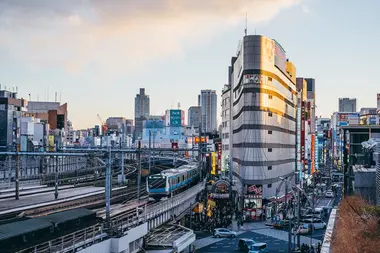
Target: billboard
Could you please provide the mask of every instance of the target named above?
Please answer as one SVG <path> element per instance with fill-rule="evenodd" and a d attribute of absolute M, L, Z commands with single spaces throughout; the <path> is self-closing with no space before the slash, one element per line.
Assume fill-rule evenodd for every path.
<path fill-rule="evenodd" d="M 211 157 L 212 168 L 211 173 L 212 175 L 216 175 L 217 159 L 217 154 L 216 152 L 212 152 L 211 154 L 212 158 Z"/>
<path fill-rule="evenodd" d="M 218 145 L 217 156 L 217 160 L 218 174 L 221 174 L 222 168 L 222 143 L 220 142 L 216 145 Z"/>
<path fill-rule="evenodd" d="M 380 93 L 378 93 L 377 96 L 377 114 L 379 114 L 380 112 Z"/>
<path fill-rule="evenodd" d="M 359 121 L 360 117 L 359 113 L 338 113 L 338 126 L 346 126 L 351 122 L 353 124 L 359 124 Z"/>
<path fill-rule="evenodd" d="M 170 126 L 173 127 L 181 127 L 182 125 L 182 120 L 184 120 L 184 117 L 182 115 L 182 110 L 170 110 Z"/>
<path fill-rule="evenodd" d="M 301 141 L 300 139 L 301 147 L 301 161 L 302 163 L 305 159 L 305 102 L 301 102 Z"/>
<path fill-rule="evenodd" d="M 246 198 L 255 199 L 261 199 L 262 197 L 263 192 L 262 191 L 262 185 L 245 185 L 245 192 Z"/>
<path fill-rule="evenodd" d="M 280 69 L 283 73 L 286 73 L 286 64 L 287 60 L 286 57 L 286 53 L 285 51 L 277 41 L 275 41 L 275 45 L 274 60 L 274 65 Z"/>

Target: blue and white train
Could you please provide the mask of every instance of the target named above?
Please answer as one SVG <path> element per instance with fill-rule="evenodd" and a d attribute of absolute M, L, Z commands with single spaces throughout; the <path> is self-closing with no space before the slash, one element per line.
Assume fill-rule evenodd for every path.
<path fill-rule="evenodd" d="M 147 178 L 147 191 L 150 197 L 152 197 L 157 200 L 163 197 L 169 197 L 172 193 L 176 192 L 181 189 L 185 188 L 196 182 L 199 178 L 199 170 L 197 165 L 185 165 L 175 169 L 163 170 L 160 174 L 156 174 L 152 175 Z"/>

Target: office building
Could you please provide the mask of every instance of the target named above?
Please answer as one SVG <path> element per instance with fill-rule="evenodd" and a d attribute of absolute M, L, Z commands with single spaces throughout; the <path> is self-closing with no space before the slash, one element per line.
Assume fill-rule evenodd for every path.
<path fill-rule="evenodd" d="M 247 35 L 239 44 L 237 54 L 232 60 L 230 80 L 232 84 L 231 89 L 232 117 L 233 121 L 231 125 L 233 133 L 229 138 L 232 145 L 230 152 L 233 162 L 233 170 L 240 175 L 244 185 L 244 208 L 248 214 L 246 218 L 253 219 L 262 213 L 262 199 L 270 200 L 275 194 L 281 182 L 280 177 L 293 178 L 296 166 L 296 107 L 297 103 L 296 76 L 295 66 L 287 59 L 285 51 L 277 41 L 260 35 Z M 253 202 L 255 207 L 251 209 Z"/>
<path fill-rule="evenodd" d="M 190 127 L 199 128 L 199 127 L 201 123 L 201 107 L 199 106 L 191 106 L 188 110 L 188 124 L 186 124 Z"/>
<path fill-rule="evenodd" d="M 356 112 L 356 98 L 339 98 L 339 112 Z"/>
<path fill-rule="evenodd" d="M 149 118 L 150 112 L 150 99 L 148 95 L 146 95 L 145 90 L 144 88 L 140 88 L 140 92 L 136 95 L 135 100 L 135 134 L 134 136 L 135 140 L 136 140 L 142 137 L 143 125 L 143 121 Z"/>
<path fill-rule="evenodd" d="M 229 137 L 230 133 L 230 90 L 231 86 L 229 84 L 225 85 L 222 91 L 222 118 L 221 129 L 219 133 L 222 141 L 222 171 L 226 171 L 228 167 L 229 159 L 230 141 Z"/>
<path fill-rule="evenodd" d="M 17 93 L 5 90 L 0 90 L 0 151 L 17 151 L 18 139 L 19 139 L 20 119 L 23 115 L 27 104 L 26 100 L 17 98 Z"/>
<path fill-rule="evenodd" d="M 200 102 L 202 114 L 202 132 L 210 133 L 215 132 L 216 132 L 218 127 L 217 124 L 217 98 L 216 91 L 214 90 L 202 90 L 200 96 Z"/>

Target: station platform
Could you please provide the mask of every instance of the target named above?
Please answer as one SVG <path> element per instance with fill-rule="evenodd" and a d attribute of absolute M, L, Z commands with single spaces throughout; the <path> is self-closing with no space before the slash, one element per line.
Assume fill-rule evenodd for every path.
<path fill-rule="evenodd" d="M 20 188 L 20 197 L 25 196 L 32 195 L 36 195 L 49 192 L 54 192 L 56 188 L 52 187 L 42 186 L 44 187 L 25 188 Z M 0 191 L 0 201 L 3 199 L 15 198 L 15 188 L 13 188 L 6 191 Z M 66 185 L 58 187 L 61 190 L 65 190 L 70 189 L 76 187 L 73 185 Z"/>
<path fill-rule="evenodd" d="M 12 187 L 9 187 L 9 183 L 2 183 L 4 184 L 0 184 L 0 197 L 3 194 L 10 193 L 15 191 L 14 183 L 12 183 Z M 20 192 L 23 191 L 33 190 L 38 189 L 47 188 L 47 186 L 45 185 L 28 185 L 26 186 L 20 186 Z"/>
<path fill-rule="evenodd" d="M 77 196 L 83 196 L 87 194 L 97 194 L 105 191 L 103 187 L 99 187 L 87 186 L 88 187 L 73 188 L 65 189 L 59 188 L 59 192 L 58 199 L 56 200 L 54 195 L 54 191 L 50 192 L 31 195 L 25 196 L 24 197 L 21 195 L 19 200 L 11 199 L 0 199 L 0 214 L 7 211 L 7 210 L 25 207 L 44 203 L 49 202 L 68 199 Z"/>

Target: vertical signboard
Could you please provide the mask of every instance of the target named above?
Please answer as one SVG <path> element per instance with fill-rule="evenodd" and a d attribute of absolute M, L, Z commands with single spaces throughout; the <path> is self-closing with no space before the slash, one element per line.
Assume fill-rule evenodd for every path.
<path fill-rule="evenodd" d="M 222 143 L 220 142 L 218 143 L 218 147 L 217 160 L 218 158 L 217 162 L 218 174 L 221 174 L 222 164 Z"/>
<path fill-rule="evenodd" d="M 315 136 L 313 133 L 311 136 L 311 174 L 314 174 L 315 172 Z"/>
<path fill-rule="evenodd" d="M 217 154 L 216 152 L 212 152 L 211 155 L 211 162 L 212 166 L 211 173 L 212 175 L 216 175 L 217 158 Z"/>
<path fill-rule="evenodd" d="M 181 112 L 181 126 L 185 126 L 185 113 L 182 109 Z"/>
<path fill-rule="evenodd" d="M 299 181 L 303 180 L 302 179 L 302 171 L 301 154 L 301 105 L 299 102 L 297 109 L 297 168 L 299 172 Z"/>
<path fill-rule="evenodd" d="M 301 102 L 301 138 L 300 136 L 301 140 L 301 162 L 304 163 L 305 157 L 305 102 Z"/>
<path fill-rule="evenodd" d="M 54 136 L 53 135 L 49 135 L 48 139 L 49 149 L 50 151 L 54 151 Z"/>

